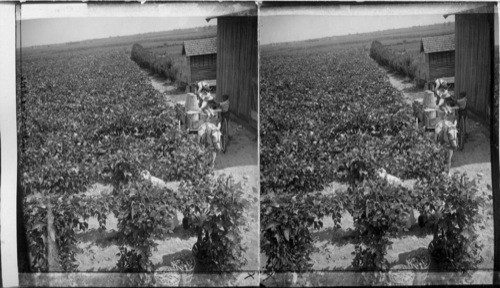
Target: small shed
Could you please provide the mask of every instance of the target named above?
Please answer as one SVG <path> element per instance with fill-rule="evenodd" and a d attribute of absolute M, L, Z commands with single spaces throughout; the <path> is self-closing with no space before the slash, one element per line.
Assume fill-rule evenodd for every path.
<path fill-rule="evenodd" d="M 211 38 L 188 40 L 184 41 L 182 51 L 182 55 L 186 55 L 187 77 L 188 83 L 191 83 L 203 80 L 211 80 L 216 78 L 217 56 L 217 37 Z"/>
<path fill-rule="evenodd" d="M 420 52 L 425 54 L 425 64 L 424 73 L 426 81 L 432 81 L 437 78 L 446 77 L 453 77 L 455 72 L 455 34 L 450 34 L 438 36 L 422 38 Z"/>
<path fill-rule="evenodd" d="M 494 4 L 486 4 L 473 9 L 463 10 L 455 13 L 455 45 L 455 94 L 462 92 L 466 92 L 467 96 L 467 108 L 475 114 L 484 123 L 489 125 L 491 116 L 490 108 L 492 100 L 492 84 L 494 68 Z M 443 16 L 446 18 L 449 14 Z"/>
<path fill-rule="evenodd" d="M 234 13 L 207 18 L 207 22 L 214 18 L 217 18 L 217 97 L 220 102 L 222 95 L 227 94 L 230 98 L 230 112 L 243 122 L 256 129 L 258 124 L 258 40 L 257 9 L 253 8 Z"/>

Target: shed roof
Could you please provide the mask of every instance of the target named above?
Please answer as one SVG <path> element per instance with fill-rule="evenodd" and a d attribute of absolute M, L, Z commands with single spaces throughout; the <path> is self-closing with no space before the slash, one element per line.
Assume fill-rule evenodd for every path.
<path fill-rule="evenodd" d="M 446 18 L 451 15 L 464 14 L 469 14 L 488 13 L 494 13 L 495 11 L 493 4 L 494 3 L 489 3 L 485 4 L 481 4 L 481 6 L 478 6 L 474 8 L 472 8 L 465 6 L 468 8 L 463 8 L 458 11 L 454 13 L 450 13 L 443 15 L 445 19 Z"/>
<path fill-rule="evenodd" d="M 217 39 L 218 38 L 215 37 L 211 38 L 206 38 L 202 39 L 188 40 L 184 41 L 183 47 L 182 54 L 188 56 L 192 56 L 212 54 L 216 54 L 217 52 Z"/>
<path fill-rule="evenodd" d="M 206 18 L 207 23 L 208 22 L 212 19 L 222 17 L 234 17 L 253 16 L 257 16 L 257 8 L 252 8 L 248 9 L 236 12 L 221 15 L 211 16 Z"/>
<path fill-rule="evenodd" d="M 421 52 L 427 53 L 431 53 L 449 51 L 454 51 L 455 49 L 455 34 L 449 34 L 447 35 L 443 35 L 439 36 L 429 37 L 422 38 L 421 43 Z"/>

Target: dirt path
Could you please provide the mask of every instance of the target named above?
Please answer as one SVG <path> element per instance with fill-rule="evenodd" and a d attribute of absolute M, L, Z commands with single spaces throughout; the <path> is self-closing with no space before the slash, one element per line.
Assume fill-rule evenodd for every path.
<path fill-rule="evenodd" d="M 164 95 L 165 100 L 169 106 L 174 106 L 177 102 L 186 100 L 186 93 L 177 90 L 177 87 L 175 86 L 169 81 L 161 77 L 154 75 L 148 75 L 152 85 L 155 89 Z"/>

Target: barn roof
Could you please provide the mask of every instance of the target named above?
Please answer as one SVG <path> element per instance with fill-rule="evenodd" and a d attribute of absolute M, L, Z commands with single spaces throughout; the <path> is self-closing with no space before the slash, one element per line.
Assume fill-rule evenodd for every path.
<path fill-rule="evenodd" d="M 476 7 L 471 9 L 470 7 L 462 9 L 454 13 L 449 13 L 444 15 L 444 18 L 446 18 L 451 15 L 463 14 L 467 14 L 486 13 L 494 13 L 494 7 L 492 3 L 488 3 L 488 4 Z"/>
<path fill-rule="evenodd" d="M 449 51 L 454 51 L 455 49 L 455 34 L 449 34 L 447 35 L 443 35 L 439 36 L 429 37 L 422 38 L 421 43 L 421 52 L 427 53 L 431 53 Z"/>
<path fill-rule="evenodd" d="M 184 41 L 183 47 L 182 54 L 188 56 L 194 56 L 212 54 L 216 54 L 217 52 L 217 38 L 215 37 L 213 38 L 206 38 L 202 39 L 188 40 Z"/>
<path fill-rule="evenodd" d="M 252 16 L 257 16 L 257 8 L 252 8 L 248 9 L 236 12 L 220 15 L 208 17 L 206 19 L 207 23 L 208 22 L 212 19 L 222 17 L 233 17 Z"/>

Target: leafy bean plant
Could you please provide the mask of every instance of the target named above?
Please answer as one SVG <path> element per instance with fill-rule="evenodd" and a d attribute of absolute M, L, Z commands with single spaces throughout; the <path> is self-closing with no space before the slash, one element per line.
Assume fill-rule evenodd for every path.
<path fill-rule="evenodd" d="M 271 193 L 261 197 L 261 250 L 267 254 L 266 271 L 271 274 L 278 272 L 301 272 L 309 270 L 312 266 L 310 262 L 310 255 L 313 250 L 313 240 L 309 228 L 320 229 L 323 225 L 322 219 L 327 216 L 332 216 L 335 224 L 339 227 L 341 216 L 343 209 L 343 201 L 332 196 L 325 196 L 320 193 L 295 195 L 285 194 L 280 195 Z"/>
<path fill-rule="evenodd" d="M 25 212 L 24 223 L 26 228 L 30 257 L 30 266 L 32 272 L 48 272 L 47 246 L 46 248 L 47 238 L 47 206 L 37 199 L 26 199 L 25 197 L 24 202 Z"/>
<path fill-rule="evenodd" d="M 119 272 L 153 272 L 154 268 L 151 259 L 152 251 L 158 245 L 154 242 L 154 238 L 165 237 L 172 227 L 178 201 L 176 194 L 172 191 L 165 188 L 161 188 L 154 186 L 148 181 L 134 181 L 124 185 L 117 197 L 117 213 L 120 250 L 118 254 L 120 257 L 117 264 Z"/>
<path fill-rule="evenodd" d="M 360 271 L 388 271 L 390 265 L 385 257 L 387 252 L 387 248 L 391 243 L 389 238 L 404 230 L 408 230 L 405 226 L 405 221 L 409 216 L 412 210 L 413 196 L 411 192 L 405 188 L 391 185 L 385 179 L 373 178 L 367 179 L 358 185 L 350 186 L 346 192 L 348 199 L 347 211 L 353 216 L 357 239 L 354 254 L 353 267 Z"/>
<path fill-rule="evenodd" d="M 434 179 L 419 181 L 415 186 L 415 193 L 421 194 L 417 207 L 423 215 L 432 215 L 433 217 L 423 217 L 435 219 L 426 223 L 433 229 L 434 237 L 429 246 L 429 252 L 439 270 L 461 272 L 469 276 L 472 270 L 476 270 L 483 259 L 480 254 L 483 245 L 478 243 L 478 229 L 485 229 L 481 210 L 488 198 L 484 191 L 479 190 L 475 180 L 471 180 L 464 174 L 454 173 L 451 178 L 445 175 L 440 175 Z"/>
<path fill-rule="evenodd" d="M 85 231 L 88 227 L 88 220 L 90 216 L 97 217 L 101 230 L 105 229 L 106 215 L 109 208 L 106 201 L 102 201 L 101 197 L 90 197 L 64 194 L 62 195 L 50 195 L 42 197 L 31 197 L 24 200 L 25 214 L 25 224 L 27 228 L 27 236 L 29 243 L 31 259 L 31 270 L 34 272 L 49 272 L 49 265 L 47 257 L 48 233 L 48 229 L 54 229 L 56 240 L 56 245 L 59 251 L 58 257 L 62 270 L 68 272 L 76 271 L 78 267 L 75 257 L 77 250 L 76 230 Z M 47 215 L 49 207 L 52 211 L 54 219 L 53 228 L 48 227 Z"/>
<path fill-rule="evenodd" d="M 247 261 L 243 254 L 246 249 L 242 243 L 241 229 L 245 226 L 244 211 L 249 207 L 250 203 L 244 196 L 241 183 L 236 183 L 231 176 L 222 175 L 210 181 L 193 184 L 189 182 L 183 182 L 179 188 L 179 193 L 185 195 L 182 206 L 189 221 L 188 225 L 190 230 L 196 234 L 197 240 L 192 250 L 196 260 L 196 270 L 202 272 L 231 272 L 238 271 Z"/>

